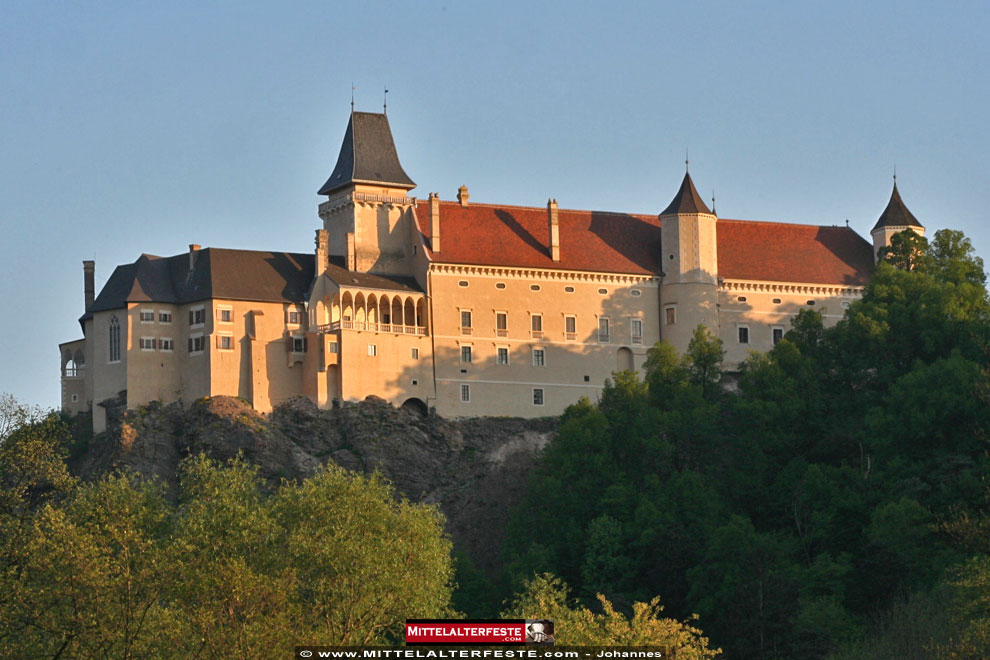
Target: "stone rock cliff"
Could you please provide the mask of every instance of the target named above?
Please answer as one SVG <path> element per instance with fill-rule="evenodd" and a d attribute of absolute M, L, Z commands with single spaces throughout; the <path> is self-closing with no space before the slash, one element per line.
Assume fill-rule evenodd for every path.
<path fill-rule="evenodd" d="M 331 410 L 321 410 L 305 399 L 292 400 L 265 417 L 253 410 L 249 404 L 232 396 L 201 399 L 187 409 L 178 404 L 152 403 L 135 410 L 124 410 L 123 401 L 107 401 L 108 430 L 91 441 L 87 452 L 71 466 L 82 478 L 96 478 L 114 469 L 127 469 L 163 482 L 171 495 L 177 490 L 177 466 L 184 456 L 203 453 L 221 462 L 239 455 L 259 467 L 260 475 L 271 483 L 305 477 L 327 461 L 361 472 L 379 471 L 409 500 L 437 504 L 447 517 L 447 528 L 457 548 L 465 552 L 478 567 L 491 572 L 498 563 L 497 552 L 504 534 L 509 510 L 521 497 L 531 463 L 556 429 L 556 419 L 480 418 L 449 420 L 408 409 L 397 409 L 377 397 Z"/>

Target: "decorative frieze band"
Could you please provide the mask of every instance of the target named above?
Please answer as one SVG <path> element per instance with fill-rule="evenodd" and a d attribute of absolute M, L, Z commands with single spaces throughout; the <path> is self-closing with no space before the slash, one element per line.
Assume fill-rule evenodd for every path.
<path fill-rule="evenodd" d="M 532 280 L 590 282 L 608 284 L 658 284 L 660 279 L 656 276 L 572 271 L 561 271 L 541 269 L 526 269 L 509 267 L 430 263 L 430 269 L 433 273 L 443 275 Z"/>
<path fill-rule="evenodd" d="M 356 192 L 346 192 L 339 195 L 334 196 L 319 205 L 318 211 L 321 216 L 335 211 L 341 208 L 361 203 L 366 204 L 384 204 L 400 206 L 406 206 L 415 205 L 417 198 L 405 196 L 396 196 Z"/>
<path fill-rule="evenodd" d="M 830 296 L 838 296 L 854 298 L 863 297 L 864 286 L 844 286 L 813 284 L 727 280 L 720 279 L 718 289 L 722 291 L 743 292 L 757 292 Z"/>

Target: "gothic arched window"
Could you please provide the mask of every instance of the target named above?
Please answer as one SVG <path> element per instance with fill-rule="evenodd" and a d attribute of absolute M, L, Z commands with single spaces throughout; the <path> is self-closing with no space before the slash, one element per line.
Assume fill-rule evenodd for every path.
<path fill-rule="evenodd" d="M 120 362 L 120 325 L 116 316 L 112 316 L 109 325 L 109 354 L 108 362 Z"/>

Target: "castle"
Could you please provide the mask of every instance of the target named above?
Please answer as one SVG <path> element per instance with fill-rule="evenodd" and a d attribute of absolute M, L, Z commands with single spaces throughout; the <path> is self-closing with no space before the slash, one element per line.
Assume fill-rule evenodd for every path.
<path fill-rule="evenodd" d="M 125 392 L 128 409 L 153 400 L 186 402 L 212 395 L 241 396 L 262 413 L 293 397 L 305 396 L 321 407 L 374 394 L 393 403 L 434 409 L 443 416 L 554 416 L 584 395 L 594 399 L 613 371 L 642 368 L 648 348 L 663 338 L 683 353 L 697 324 L 705 324 L 723 340 L 729 369 L 754 350 L 767 351 L 781 338 L 800 309 L 814 308 L 833 324 L 867 284 L 879 250 L 899 230 L 925 231 L 903 203 L 896 186 L 872 233 L 872 245 L 849 228 L 722 219 L 706 206 L 687 173 L 669 205 L 659 215 L 567 210 L 551 199 L 544 208 L 472 203 L 465 185 L 453 201 L 408 196 L 415 185 L 400 164 L 386 115 L 351 111 L 336 165 L 318 194 L 324 196 L 313 254 L 189 247 L 189 252 L 167 258 L 143 254 L 134 263 L 118 266 L 96 296 L 93 261 L 84 261 L 85 314 L 80 319 L 84 338 L 60 344 L 63 411 L 92 411 L 95 431 L 106 427 L 104 400 Z"/>

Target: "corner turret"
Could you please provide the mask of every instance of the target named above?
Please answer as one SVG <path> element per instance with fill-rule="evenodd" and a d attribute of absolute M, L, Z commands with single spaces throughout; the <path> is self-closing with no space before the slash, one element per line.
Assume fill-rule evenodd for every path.
<path fill-rule="evenodd" d="M 890 245 L 891 237 L 896 234 L 906 230 L 912 230 L 921 236 L 925 235 L 925 229 L 905 205 L 899 193 L 895 177 L 894 185 L 889 202 L 871 231 L 874 248 L 874 261 L 878 259 L 879 250 Z"/>

